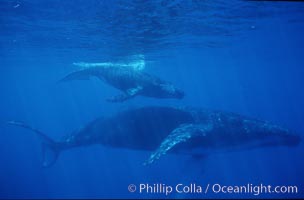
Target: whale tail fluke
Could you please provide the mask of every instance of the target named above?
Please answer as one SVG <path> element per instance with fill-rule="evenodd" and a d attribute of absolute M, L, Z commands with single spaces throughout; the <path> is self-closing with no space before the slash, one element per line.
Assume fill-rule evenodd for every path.
<path fill-rule="evenodd" d="M 91 70 L 89 69 L 83 69 L 85 70 L 81 70 L 73 72 L 67 75 L 63 78 L 58 81 L 59 82 L 64 82 L 76 80 L 89 80 L 92 75 L 93 75 Z"/>
<path fill-rule="evenodd" d="M 49 167 L 55 163 L 59 155 L 59 154 L 63 148 L 62 144 L 58 142 L 56 142 L 47 136 L 47 135 L 40 131 L 22 122 L 12 121 L 8 121 L 7 124 L 24 128 L 30 130 L 36 134 L 39 138 L 41 140 L 42 146 L 43 163 L 42 166 L 46 168 L 47 167 Z"/>

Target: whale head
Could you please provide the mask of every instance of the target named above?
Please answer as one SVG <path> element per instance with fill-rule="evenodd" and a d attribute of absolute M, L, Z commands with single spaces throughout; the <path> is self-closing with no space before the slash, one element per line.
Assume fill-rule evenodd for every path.
<path fill-rule="evenodd" d="M 300 144 L 302 139 L 299 135 L 289 132 L 291 131 L 285 130 L 276 130 L 278 131 L 275 138 L 280 145 L 289 146 L 296 146 Z"/>
<path fill-rule="evenodd" d="M 170 84 L 163 84 L 161 87 L 161 89 L 162 97 L 167 98 L 173 98 L 180 99 L 184 98 L 185 94 L 181 89 L 175 87 L 174 85 Z"/>
<path fill-rule="evenodd" d="M 245 137 L 246 139 L 248 136 L 252 137 L 253 141 L 258 141 L 258 146 L 290 146 L 288 147 L 296 146 L 301 143 L 302 139 L 300 135 L 296 134 L 292 131 L 288 129 L 284 128 L 281 127 L 266 121 L 254 120 L 247 120 L 247 119 L 243 121 Z"/>
<path fill-rule="evenodd" d="M 263 132 L 265 132 L 269 133 L 264 135 L 269 136 L 269 141 L 268 141 L 270 145 L 274 145 L 291 146 L 296 146 L 300 144 L 302 139 L 300 136 L 287 129 L 274 125 L 267 123 L 265 123 L 263 129 L 264 129 Z"/>
<path fill-rule="evenodd" d="M 179 99 L 180 99 L 184 98 L 185 94 L 183 91 L 177 88 L 176 87 L 173 93 L 172 92 L 172 97 Z"/>

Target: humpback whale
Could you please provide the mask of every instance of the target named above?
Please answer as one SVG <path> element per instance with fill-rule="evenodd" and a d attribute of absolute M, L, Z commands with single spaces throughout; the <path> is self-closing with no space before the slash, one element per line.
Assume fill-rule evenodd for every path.
<path fill-rule="evenodd" d="M 106 99 L 110 102 L 122 102 L 138 95 L 149 97 L 160 98 L 173 98 L 182 99 L 184 96 L 184 92 L 176 87 L 170 83 L 164 81 L 156 77 L 133 68 L 121 66 L 102 66 L 92 67 L 73 72 L 69 74 L 59 81 L 82 80 L 86 80 L 93 76 L 98 78 L 108 84 L 124 92 L 123 93 L 108 99 Z"/>
<path fill-rule="evenodd" d="M 301 139 L 299 135 L 294 134 L 290 131 L 268 122 L 246 117 L 233 113 L 218 111 L 213 111 L 196 108 L 178 108 L 170 107 L 150 106 L 124 111 L 107 118 L 99 118 L 91 122 L 81 129 L 65 136 L 62 140 L 56 142 L 52 139 L 42 132 L 22 122 L 10 121 L 9 124 L 31 130 L 41 139 L 43 148 L 44 161 L 42 166 L 47 167 L 54 164 L 60 152 L 73 148 L 98 144 L 109 147 L 151 151 L 151 155 L 143 164 L 151 164 L 167 153 L 202 155 L 206 153 L 199 154 L 195 153 L 210 149 L 211 151 L 218 150 L 255 148 L 266 146 L 295 146 L 300 143 Z"/>

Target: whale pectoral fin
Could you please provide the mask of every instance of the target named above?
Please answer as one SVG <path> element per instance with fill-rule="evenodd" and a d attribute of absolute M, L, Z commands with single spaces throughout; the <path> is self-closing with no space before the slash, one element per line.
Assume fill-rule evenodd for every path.
<path fill-rule="evenodd" d="M 127 92 L 129 94 L 133 96 L 138 94 L 143 88 L 142 86 L 136 86 L 138 87 L 128 89 Z"/>
<path fill-rule="evenodd" d="M 164 155 L 170 150 L 177 145 L 181 143 L 186 142 L 190 139 L 196 137 L 203 137 L 212 129 L 212 125 L 192 124 L 182 124 L 177 128 L 172 131 L 164 140 L 159 147 L 155 152 L 151 154 L 150 158 L 143 164 L 145 165 L 150 164 L 157 160 L 163 155 Z"/>
<path fill-rule="evenodd" d="M 137 86 L 139 87 L 133 88 L 128 89 L 125 93 L 112 97 L 106 100 L 109 102 L 121 102 L 125 101 L 134 97 L 141 91 L 143 87 L 141 86 Z"/>
<path fill-rule="evenodd" d="M 114 103 L 126 101 L 127 99 L 131 98 L 131 97 L 125 94 L 119 94 L 121 95 L 114 96 L 112 97 L 107 99 L 108 102 Z"/>

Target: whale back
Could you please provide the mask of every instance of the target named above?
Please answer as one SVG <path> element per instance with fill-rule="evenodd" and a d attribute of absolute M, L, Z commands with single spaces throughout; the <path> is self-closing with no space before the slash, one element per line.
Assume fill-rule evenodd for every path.
<path fill-rule="evenodd" d="M 109 144 L 107 145 L 129 148 L 153 150 L 162 142 L 165 137 L 181 124 L 192 123 L 194 122 L 194 119 L 190 113 L 180 109 L 165 107 L 145 107 L 120 113 L 105 121 L 104 120 L 103 127 L 104 131 L 101 138 L 102 143 Z"/>

